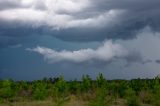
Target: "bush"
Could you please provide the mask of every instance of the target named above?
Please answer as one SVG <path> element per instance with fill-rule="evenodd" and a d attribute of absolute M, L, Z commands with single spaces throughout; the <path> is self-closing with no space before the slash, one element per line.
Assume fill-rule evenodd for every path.
<path fill-rule="evenodd" d="M 128 88 L 127 83 L 123 81 L 121 81 L 120 83 L 119 81 L 118 89 L 118 93 L 121 98 L 125 96 L 125 92 Z"/>
<path fill-rule="evenodd" d="M 80 83 L 76 81 L 72 81 L 74 82 L 70 82 L 69 85 L 69 90 L 71 94 L 79 94 L 81 89 L 80 88 Z"/>
<path fill-rule="evenodd" d="M 126 92 L 125 97 L 127 101 L 127 106 L 140 106 L 140 102 L 138 98 L 135 94 L 135 91 L 131 89 L 127 89 Z"/>
<path fill-rule="evenodd" d="M 153 94 L 154 92 L 153 99 L 154 97 L 153 101 L 153 104 L 156 106 L 160 106 L 160 84 L 158 83 L 156 84 L 155 84 L 154 88 L 153 92 L 154 90 Z"/>
<path fill-rule="evenodd" d="M 0 103 L 3 103 L 3 98 L 0 97 Z"/>
<path fill-rule="evenodd" d="M 153 100 L 152 92 L 145 90 L 143 90 L 139 92 L 139 96 L 141 100 L 144 104 L 150 104 L 154 101 Z"/>
<path fill-rule="evenodd" d="M 14 89 L 11 88 L 12 84 L 13 83 L 9 80 L 4 80 L 2 83 L 2 85 L 0 89 L 0 97 L 3 98 L 10 98 L 14 96 L 16 92 L 15 93 Z"/>
<path fill-rule="evenodd" d="M 108 102 L 106 97 L 107 95 L 107 90 L 104 88 L 99 88 L 96 93 L 96 98 L 91 101 L 90 100 L 89 106 L 108 106 L 110 101 L 108 99 Z"/>
<path fill-rule="evenodd" d="M 61 75 L 60 77 L 56 83 L 55 83 L 54 87 L 54 91 L 56 91 L 55 94 L 56 92 L 60 95 L 66 94 L 68 90 L 68 86 L 67 83 Z"/>
<path fill-rule="evenodd" d="M 37 82 L 33 90 L 33 98 L 37 100 L 43 100 L 48 96 L 48 92 L 46 88 L 46 85 L 42 83 Z"/>

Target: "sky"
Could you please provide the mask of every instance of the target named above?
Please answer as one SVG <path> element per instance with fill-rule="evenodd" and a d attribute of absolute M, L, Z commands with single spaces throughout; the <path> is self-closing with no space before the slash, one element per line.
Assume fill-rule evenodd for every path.
<path fill-rule="evenodd" d="M 153 78 L 160 74 L 160 5 L 160 0 L 84 0 L 0 0 L 0 79 L 27 80 L 34 80 L 41 79 L 45 77 L 56 77 L 63 75 L 65 79 L 69 80 L 80 79 L 84 75 L 88 74 L 91 78 L 95 79 L 98 74 L 102 73 L 106 79 L 123 79 L 146 78 Z"/>

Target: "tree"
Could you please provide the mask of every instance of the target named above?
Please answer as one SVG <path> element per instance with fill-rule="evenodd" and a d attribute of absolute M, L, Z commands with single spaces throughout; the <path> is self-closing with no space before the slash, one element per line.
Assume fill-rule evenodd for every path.
<path fill-rule="evenodd" d="M 88 91 L 91 87 L 91 77 L 90 79 L 89 75 L 84 76 L 83 74 L 82 81 L 81 90 L 84 91 Z"/>
<path fill-rule="evenodd" d="M 97 86 L 100 87 L 101 87 L 105 86 L 106 82 L 105 78 L 104 78 L 102 73 L 100 73 L 97 78 L 96 83 L 97 81 Z"/>

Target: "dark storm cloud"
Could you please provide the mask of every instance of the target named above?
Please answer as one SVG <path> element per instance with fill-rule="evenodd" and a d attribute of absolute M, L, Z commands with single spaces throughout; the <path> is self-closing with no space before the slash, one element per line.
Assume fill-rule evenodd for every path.
<path fill-rule="evenodd" d="M 154 31 L 159 32 L 160 30 L 160 1 L 158 0 L 118 0 L 120 1 L 112 0 L 79 0 L 75 2 L 71 0 L 69 1 L 61 1 L 56 2 L 51 0 L 49 1 L 43 0 L 45 1 L 36 1 L 31 0 L 25 3 L 24 0 L 19 1 L 15 0 L 8 0 L 6 1 L 1 1 L 0 4 L 0 36 L 4 36 L 21 37 L 35 34 L 40 35 L 50 35 L 66 41 L 81 41 L 85 42 L 92 41 L 102 41 L 105 39 L 130 39 L 135 38 L 137 33 L 142 29 L 148 26 Z M 38 8 L 44 10 L 42 11 L 36 10 Z M 54 5 L 48 5 L 52 3 Z M 63 5 L 63 9 L 61 6 L 59 5 Z"/>
<path fill-rule="evenodd" d="M 0 36 L 0 48 L 6 48 L 6 47 L 14 45 L 18 43 L 20 39 L 14 37 Z"/>
<path fill-rule="evenodd" d="M 158 64 L 160 64 L 160 60 L 156 60 L 154 61 Z"/>
<path fill-rule="evenodd" d="M 150 63 L 152 63 L 154 61 L 150 59 L 145 59 L 141 53 L 137 51 L 130 51 L 129 55 L 124 58 L 124 59 L 126 62 L 126 63 L 125 67 L 129 67 L 132 63 L 138 63 L 144 65 Z"/>
<path fill-rule="evenodd" d="M 134 62 L 139 62 L 143 63 L 144 59 L 143 61 L 143 58 L 139 52 L 132 51 L 131 53 L 130 51 L 130 53 L 126 58 L 127 63 Z"/>
<path fill-rule="evenodd" d="M 149 0 L 117 0 L 119 1 L 115 0 L 100 0 L 96 1 L 98 0 L 93 0 L 93 4 L 95 4 L 94 6 L 100 9 L 121 9 L 136 10 L 142 10 L 140 11 L 153 9 L 155 8 L 159 8 L 159 0 L 151 0 L 153 1 Z"/>

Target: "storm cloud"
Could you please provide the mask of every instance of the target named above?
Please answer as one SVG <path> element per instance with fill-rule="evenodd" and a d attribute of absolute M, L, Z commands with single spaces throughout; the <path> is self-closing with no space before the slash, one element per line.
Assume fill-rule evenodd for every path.
<path fill-rule="evenodd" d="M 156 60 L 154 61 L 158 64 L 160 64 L 160 60 Z"/>
<path fill-rule="evenodd" d="M 0 74 L 0 78 L 9 78 L 10 76 L 19 79 L 40 77 L 60 74 L 64 73 L 68 78 L 76 78 L 81 75 L 90 73 L 91 75 L 102 72 L 109 78 L 138 78 L 136 77 L 145 78 L 143 77 L 152 78 L 160 73 L 160 59 L 160 10 L 160 0 L 0 0 Z"/>
<path fill-rule="evenodd" d="M 104 41 L 104 39 L 131 39 L 136 37 L 138 32 L 147 26 L 147 27 L 151 27 L 152 31 L 159 32 L 160 28 L 160 20 L 159 22 L 160 16 L 159 12 L 160 6 L 159 8 L 160 0 L 149 1 L 151 0 L 129 0 L 131 1 L 123 0 L 118 0 L 120 1 L 112 0 L 59 0 L 61 1 L 53 0 L 0 0 L 0 36 L 5 36 L 20 37 L 27 36 L 35 34 L 40 35 L 49 35 L 53 36 L 62 40 L 71 41 L 81 41 L 85 42 L 92 41 Z"/>

